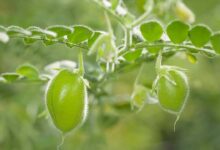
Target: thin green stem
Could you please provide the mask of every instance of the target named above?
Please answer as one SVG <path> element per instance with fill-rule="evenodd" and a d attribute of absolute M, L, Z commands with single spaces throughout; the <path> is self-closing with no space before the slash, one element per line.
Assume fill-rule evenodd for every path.
<path fill-rule="evenodd" d="M 131 28 L 126 28 L 125 31 L 125 48 L 128 49 L 129 49 L 132 44 L 132 39 Z"/>
<path fill-rule="evenodd" d="M 217 55 L 212 49 L 202 48 L 198 48 L 191 45 L 181 45 L 169 43 L 165 42 L 167 43 L 150 43 L 142 42 L 144 43 L 140 43 L 134 46 L 134 47 L 138 49 L 139 48 L 145 48 L 156 47 L 160 47 L 158 46 L 172 48 L 182 49 L 182 51 L 195 50 L 193 51 L 199 52 L 203 52 L 208 53 L 212 55 Z"/>
<path fill-rule="evenodd" d="M 81 48 L 78 55 L 78 59 L 79 63 L 78 61 L 79 65 L 79 72 L 81 76 L 83 76 L 85 72 L 84 69 L 83 55 Z"/>
<path fill-rule="evenodd" d="M 135 87 L 137 85 L 140 79 L 140 77 L 143 71 L 144 65 L 144 63 L 142 63 L 138 73 L 135 80 L 134 85 Z"/>
<path fill-rule="evenodd" d="M 106 22 L 107 24 L 108 30 L 110 34 L 111 38 L 115 37 L 114 36 L 114 33 L 112 27 L 111 22 L 108 15 L 106 11 L 104 13 Z"/>
<path fill-rule="evenodd" d="M 162 62 L 162 51 L 160 51 L 156 61 L 156 66 L 155 66 L 157 74 L 159 74 L 161 68 Z"/>
<path fill-rule="evenodd" d="M 148 8 L 144 14 L 143 14 L 138 18 L 130 25 L 132 29 L 133 28 L 136 26 L 137 26 L 143 22 L 149 15 L 152 11 L 153 10 L 154 2 L 153 0 L 149 0 L 148 4 Z"/>
<path fill-rule="evenodd" d="M 115 12 L 105 7 L 99 2 L 96 0 L 91 0 L 94 2 L 101 8 L 110 14 L 123 26 L 125 26 L 125 24 L 123 20 L 122 21 L 122 17 L 121 19 L 116 13 L 115 15 Z"/>

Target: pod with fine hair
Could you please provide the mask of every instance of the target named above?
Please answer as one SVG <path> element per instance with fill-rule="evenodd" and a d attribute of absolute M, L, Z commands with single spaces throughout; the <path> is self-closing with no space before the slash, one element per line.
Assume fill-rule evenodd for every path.
<path fill-rule="evenodd" d="M 66 69 L 64 69 L 59 72 L 51 81 L 48 86 L 48 88 L 46 92 L 46 105 L 49 112 L 51 118 L 54 124 L 61 132 L 66 133 L 78 127 L 85 121 L 87 114 L 88 105 L 87 90 L 86 85 L 82 77 L 79 73 L 72 72 Z"/>

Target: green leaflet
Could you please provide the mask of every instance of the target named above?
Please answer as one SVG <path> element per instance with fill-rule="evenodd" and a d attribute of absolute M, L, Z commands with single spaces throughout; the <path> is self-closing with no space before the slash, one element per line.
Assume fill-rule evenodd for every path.
<path fill-rule="evenodd" d="M 168 36 L 173 43 L 178 44 L 179 44 L 186 40 L 186 39 L 188 35 L 189 27 L 190 26 L 180 21 L 174 21 L 170 23 L 167 27 L 166 31 Z"/>
<path fill-rule="evenodd" d="M 15 81 L 19 79 L 21 76 L 19 74 L 15 73 L 4 73 L 2 74 L 1 75 L 4 80 L 3 79 L 3 83 L 5 80 L 6 83 L 10 83 Z"/>
<path fill-rule="evenodd" d="M 16 73 L 17 73 L 25 77 L 30 80 L 38 80 L 39 78 L 39 73 L 37 69 L 37 67 L 36 69 L 33 65 L 29 64 L 24 64 L 20 66 L 16 69 Z"/>
<path fill-rule="evenodd" d="M 142 34 L 142 35 L 145 39 L 146 40 L 150 42 L 153 42 L 157 40 L 161 40 L 160 39 L 163 33 L 163 29 L 160 23 L 156 21 L 151 21 L 147 22 L 143 24 L 140 26 L 140 30 Z"/>
<path fill-rule="evenodd" d="M 204 25 L 196 25 L 196 26 L 192 28 L 189 32 L 189 38 L 193 45 L 195 45 L 197 47 L 202 47 L 209 42 L 211 36 L 211 32 L 209 28 Z"/>
<path fill-rule="evenodd" d="M 220 33 L 218 33 L 214 34 L 211 38 L 211 43 L 213 48 L 216 52 L 216 53 L 220 54 Z"/>
<path fill-rule="evenodd" d="M 124 57 L 127 61 L 131 62 L 134 61 L 140 57 L 142 53 L 142 49 L 136 49 L 138 50 L 130 51 L 124 55 Z"/>
<path fill-rule="evenodd" d="M 50 26 L 45 30 L 51 31 L 57 34 L 57 36 L 55 37 L 59 38 L 64 36 L 67 35 L 71 34 L 73 32 L 73 28 L 62 25 L 53 25 L 55 26 Z"/>
<path fill-rule="evenodd" d="M 46 92 L 46 104 L 52 120 L 55 126 L 64 133 L 68 132 L 78 127 L 85 121 L 88 107 L 87 92 L 86 86 L 81 76 L 77 73 L 73 73 L 67 70 L 62 70 L 52 79 L 48 86 L 48 88 Z"/>
<path fill-rule="evenodd" d="M 100 31 L 101 32 L 97 31 L 95 32 L 94 33 L 91 38 L 88 39 L 88 47 L 91 48 L 94 43 L 95 43 L 99 36 L 101 36 L 103 33 Z"/>
<path fill-rule="evenodd" d="M 79 26 L 74 26 L 73 28 L 74 30 L 75 31 L 67 36 L 67 41 L 73 44 L 78 44 L 87 40 L 93 35 L 93 31 L 89 28 L 85 26 L 77 25 Z"/>

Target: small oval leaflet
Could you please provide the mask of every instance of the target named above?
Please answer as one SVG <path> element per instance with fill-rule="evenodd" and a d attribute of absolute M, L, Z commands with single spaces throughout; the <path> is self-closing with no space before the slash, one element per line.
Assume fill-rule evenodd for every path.
<path fill-rule="evenodd" d="M 188 35 L 189 27 L 190 26 L 180 21 L 174 21 L 170 23 L 167 27 L 166 31 L 168 36 L 173 43 L 178 44 L 179 44 L 186 40 L 186 39 Z"/>
<path fill-rule="evenodd" d="M 82 77 L 77 73 L 73 73 L 65 69 L 61 71 L 51 80 L 51 81 L 46 92 L 46 104 L 50 115 L 55 126 L 64 133 L 66 133 L 78 127 L 85 121 L 87 113 L 88 106 L 87 97 L 87 93 L 86 86 L 84 82 Z"/>
<path fill-rule="evenodd" d="M 142 53 L 142 49 L 136 49 L 138 50 L 131 51 L 127 53 L 123 56 L 127 61 L 132 62 L 139 58 L 140 57 Z"/>
<path fill-rule="evenodd" d="M 209 28 L 204 25 L 198 25 L 194 27 L 189 31 L 189 38 L 193 45 L 195 45 L 197 47 L 202 47 L 206 44 L 207 44 L 210 39 L 211 36 L 211 32 Z"/>
<path fill-rule="evenodd" d="M 57 34 L 57 38 L 63 37 L 63 36 L 71 34 L 73 32 L 73 28 L 67 26 L 61 25 L 55 25 L 53 26 L 49 26 L 46 30 L 54 32 Z"/>
<path fill-rule="evenodd" d="M 216 52 L 216 53 L 220 54 L 220 33 L 218 33 L 214 34 L 211 38 L 211 43 L 213 48 Z"/>
<path fill-rule="evenodd" d="M 140 30 L 142 34 L 142 35 L 145 39 L 146 40 L 150 42 L 154 42 L 155 41 L 160 40 L 161 37 L 163 33 L 163 29 L 161 25 L 158 21 L 149 21 L 151 22 L 147 22 L 143 24 L 140 26 Z"/>
<path fill-rule="evenodd" d="M 78 44 L 87 40 L 93 35 L 93 31 L 89 28 L 85 26 L 78 25 L 73 27 L 74 31 L 74 32 L 68 35 L 67 38 L 68 40 L 67 41 L 74 44 Z"/>
<path fill-rule="evenodd" d="M 33 65 L 29 64 L 24 64 L 20 66 L 16 69 L 16 73 L 17 73 L 23 76 L 24 77 L 25 77 L 29 80 L 38 80 L 39 78 L 39 73 L 37 69 L 37 67 L 36 69 Z"/>
<path fill-rule="evenodd" d="M 19 79 L 21 76 L 19 74 L 15 73 L 5 73 L 1 74 L 2 77 L 6 83 L 10 83 L 15 81 Z"/>

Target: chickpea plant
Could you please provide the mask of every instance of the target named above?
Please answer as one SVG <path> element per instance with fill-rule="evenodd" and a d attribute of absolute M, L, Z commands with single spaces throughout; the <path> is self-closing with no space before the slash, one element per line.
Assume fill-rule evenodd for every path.
<path fill-rule="evenodd" d="M 216 57 L 220 52 L 220 33 L 212 33 L 211 29 L 204 24 L 190 25 L 195 21 L 195 17 L 192 11 L 180 0 L 169 0 L 165 1 L 147 0 L 144 6 L 145 11 L 141 16 L 137 17 L 130 13 L 123 0 L 91 0 L 102 10 L 106 20 L 108 31 L 97 31 L 83 25 L 66 26 L 64 25 L 56 25 L 43 28 L 32 26 L 25 29 L 18 26 L 10 26 L 8 27 L 0 26 L 0 42 L 7 43 L 13 38 L 22 38 L 25 44 L 32 44 L 40 40 L 47 46 L 59 43 L 71 48 L 78 48 L 79 58 L 78 57 L 79 64 L 77 70 L 72 64 L 65 66 L 66 63 L 60 62 L 49 66 L 51 72 L 55 71 L 57 74 L 42 74 L 32 64 L 24 64 L 18 67 L 15 72 L 9 73 L 1 73 L 0 82 L 5 83 L 35 81 L 47 84 L 46 95 L 46 107 L 52 121 L 58 130 L 65 134 L 81 126 L 84 122 L 87 115 L 90 111 L 88 107 L 90 102 L 87 95 L 100 97 L 104 91 L 101 86 L 113 79 L 112 76 L 118 75 L 120 71 L 126 68 L 134 68 L 138 66 L 142 66 L 134 84 L 134 90 L 131 95 L 130 104 L 132 109 L 137 108 L 139 112 L 146 104 L 158 104 L 164 110 L 169 113 L 176 115 L 178 120 L 186 104 L 189 93 L 189 85 L 185 69 L 175 66 L 162 65 L 162 58 L 172 57 L 175 53 L 184 53 L 190 62 L 195 63 L 197 60 L 195 55 L 202 54 L 208 57 Z M 150 89 L 137 81 L 143 69 L 142 64 L 156 60 L 155 68 L 157 76 Z M 100 73 L 95 75 L 87 71 L 83 64 L 83 53 L 92 57 L 96 54 L 96 63 L 100 67 L 93 71 Z M 115 19 L 123 32 L 123 40 L 116 37 L 111 24 L 112 19 Z M 164 14 L 166 19 L 168 14 L 175 14 L 176 19 L 172 19 L 168 24 L 158 19 Z"/>

